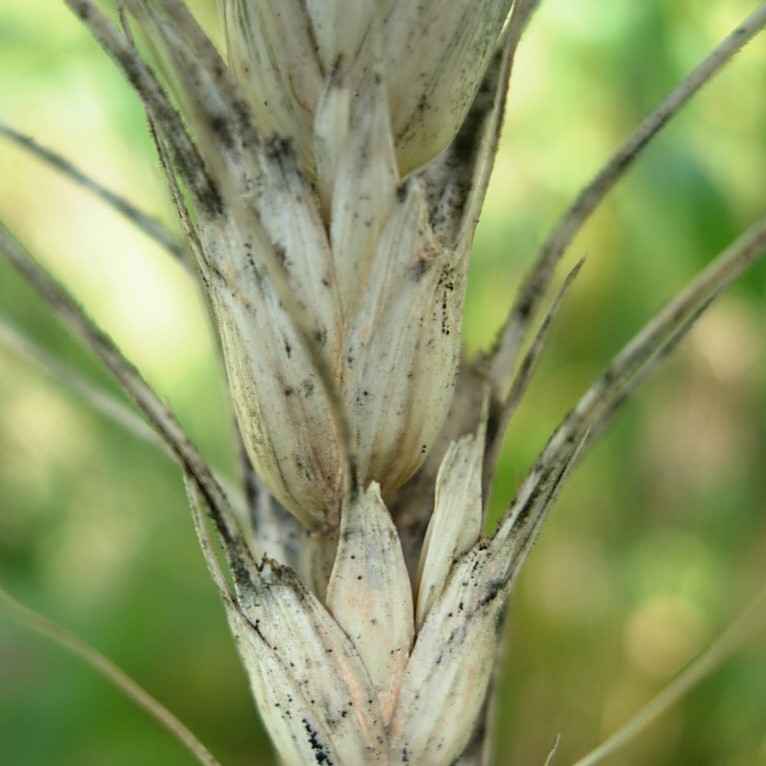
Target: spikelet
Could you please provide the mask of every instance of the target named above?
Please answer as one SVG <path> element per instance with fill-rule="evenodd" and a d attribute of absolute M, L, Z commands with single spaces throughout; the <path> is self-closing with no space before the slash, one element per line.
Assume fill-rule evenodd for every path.
<path fill-rule="evenodd" d="M 449 556 L 447 567 L 426 565 L 425 571 L 435 570 L 429 581 L 439 585 L 428 591 L 429 607 L 416 634 L 412 592 L 397 533 L 376 484 L 352 500 L 343 515 L 338 551 L 326 598 L 326 607 L 287 569 L 267 560 L 253 575 L 252 585 L 241 592 L 239 610 L 230 605 L 227 613 L 263 719 L 285 764 L 296 766 L 314 761 L 342 766 L 417 764 L 424 766 L 450 766 L 466 747 L 483 705 L 495 660 L 511 568 L 504 547 L 473 538 L 471 542 L 455 519 L 462 515 L 468 529 L 475 528 L 475 488 L 470 487 L 474 461 L 483 455 L 476 436 L 454 443 L 443 463 L 442 491 L 452 469 L 468 486 L 447 507 L 442 504 L 436 523 L 443 539 L 430 541 L 434 562 Z"/>
<path fill-rule="evenodd" d="M 432 512 L 415 582 L 411 581 L 396 524 L 388 508 L 438 443 L 452 401 L 461 350 L 461 323 L 474 208 L 486 181 L 493 145 L 480 130 L 475 157 L 455 163 L 449 153 L 432 162 L 457 134 L 493 56 L 496 81 L 500 58 L 494 53 L 511 1 L 409 2 L 402 0 L 222 0 L 227 46 L 225 63 L 180 0 L 127 0 L 129 9 L 170 83 L 199 150 L 192 169 L 205 183 L 186 186 L 195 212 L 188 220 L 203 285 L 219 335 L 238 428 L 249 460 L 270 493 L 306 529 L 305 551 L 294 558 L 298 572 L 269 559 L 244 562 L 235 573 L 236 594 L 225 596 L 227 612 L 261 715 L 286 766 L 315 762 L 340 766 L 412 764 L 447 766 L 460 756 L 480 715 L 495 655 L 505 584 L 505 564 L 480 541 L 485 427 L 450 444 L 440 464 Z M 489 88 L 477 114 L 499 113 L 500 92 Z M 160 147 L 173 141 L 159 130 Z M 246 550 L 259 550 L 257 535 Z"/>
<path fill-rule="evenodd" d="M 379 701 L 361 657 L 349 639 L 327 611 L 288 569 L 267 561 L 256 576 L 251 592 L 240 597 L 240 608 L 228 607 L 229 620 L 250 679 L 253 693 L 278 752 L 287 766 L 303 766 L 308 763 L 345 765 L 360 764 L 388 764 L 387 737 Z"/>
<path fill-rule="evenodd" d="M 450 445 L 440 467 L 436 483 L 434 508 L 422 547 L 417 579 L 417 605 L 416 618 L 418 626 L 422 624 L 429 611 L 442 592 L 454 563 L 474 545 L 480 536 L 483 516 L 482 495 L 482 472 L 484 453 L 485 428 L 483 426 L 477 434 L 465 436 Z"/>
<path fill-rule="evenodd" d="M 458 81 L 459 100 L 471 99 L 486 62 L 490 25 L 464 28 L 468 12 L 449 11 L 437 24 L 432 3 L 421 4 L 415 16 L 407 4 L 391 4 L 391 14 L 382 13 L 381 4 L 226 2 L 225 15 L 231 71 L 227 72 L 211 47 L 196 39 L 184 15 L 150 0 L 129 0 L 132 11 L 170 70 L 221 197 L 223 215 L 199 215 L 200 268 L 217 321 L 240 432 L 252 464 L 276 498 L 309 529 L 330 529 L 338 525 L 351 457 L 359 485 L 379 482 L 383 497 L 390 497 L 420 468 L 442 427 L 452 396 L 460 349 L 467 251 L 454 252 L 433 236 L 425 191 L 417 178 L 401 179 L 399 150 L 422 142 L 409 117 L 405 120 L 414 143 L 397 144 L 395 102 L 404 104 L 407 87 L 425 89 L 414 101 L 439 98 L 439 67 L 458 67 L 468 79 Z M 413 24 L 451 41 L 426 71 L 422 62 L 404 78 L 389 58 L 394 34 L 412 33 Z M 242 116 L 241 92 L 250 93 L 258 85 L 263 100 L 249 99 L 255 116 Z M 494 17 L 505 17 L 504 4 L 492 4 Z"/>
<path fill-rule="evenodd" d="M 412 591 L 397 532 L 389 513 L 381 498 L 378 485 L 373 484 L 367 492 L 352 501 L 344 514 L 335 566 L 329 582 L 326 601 L 336 620 L 353 642 L 366 666 L 377 694 L 385 723 L 390 720 L 414 637 L 414 623 Z"/>
<path fill-rule="evenodd" d="M 243 83 L 265 135 L 272 132 L 295 140 L 300 156 L 310 163 L 314 145 L 313 126 L 324 83 L 340 69 L 359 72 L 359 59 L 365 56 L 377 24 L 381 24 L 382 58 L 398 166 L 403 176 L 423 166 L 448 146 L 460 127 L 473 100 L 512 4 L 511 0 L 429 0 L 414 3 L 407 0 L 322 0 L 271 2 L 248 0 L 222 0 L 230 64 Z"/>

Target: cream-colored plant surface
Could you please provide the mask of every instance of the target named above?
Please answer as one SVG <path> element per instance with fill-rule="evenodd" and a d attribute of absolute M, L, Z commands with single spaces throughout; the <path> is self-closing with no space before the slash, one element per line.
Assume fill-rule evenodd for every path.
<path fill-rule="evenodd" d="M 216 583 L 261 716 L 284 765 L 472 766 L 492 762 L 487 716 L 491 715 L 492 681 L 508 596 L 550 507 L 571 470 L 625 398 L 713 301 L 765 249 L 766 222 L 755 224 L 644 328 L 573 407 L 528 473 L 497 529 L 484 536 L 486 506 L 503 434 L 529 382 L 557 308 L 580 270 L 576 266 L 545 310 L 556 265 L 586 218 L 660 128 L 766 24 L 766 6 L 753 13 L 647 119 L 577 199 L 546 242 L 493 349 L 472 362 L 462 353 L 461 324 L 472 241 L 491 171 L 517 47 L 536 2 L 505 0 L 220 0 L 226 50 L 218 51 L 182 0 L 126 0 L 113 20 L 91 0 L 65 0 L 115 61 L 143 101 L 186 237 L 183 248 L 159 233 L 174 254 L 185 261 L 204 295 L 221 354 L 245 461 L 245 493 L 218 478 L 144 380 L 66 292 L 2 229 L 1 251 L 105 361 L 184 472 L 199 540 Z M 135 430 L 133 417 L 110 405 L 102 407 Z M 148 223 L 131 208 L 126 212 L 144 228 Z"/>

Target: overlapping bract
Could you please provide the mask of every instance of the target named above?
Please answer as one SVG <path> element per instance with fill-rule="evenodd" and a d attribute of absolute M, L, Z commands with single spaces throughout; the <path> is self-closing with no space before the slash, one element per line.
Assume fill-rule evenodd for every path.
<path fill-rule="evenodd" d="M 475 518 L 481 493 L 473 479 L 482 451 L 476 436 L 454 443 L 442 465 L 441 496 L 433 512 L 441 537 L 430 536 L 424 545 L 429 588 L 417 595 L 426 605 L 416 605 L 421 627 L 415 632 L 416 606 L 398 535 L 376 484 L 352 500 L 344 512 L 337 555 L 324 606 L 288 569 L 267 561 L 254 573 L 252 591 L 243 593 L 240 609 L 229 607 L 229 618 L 266 725 L 286 766 L 299 766 L 314 761 L 338 766 L 418 764 L 422 766 L 446 766 L 454 762 L 468 743 L 485 700 L 496 653 L 510 570 L 503 548 L 481 540 Z M 443 493 L 456 489 L 463 479 L 467 487 L 454 498 L 446 498 Z M 454 521 L 463 514 L 469 534 Z M 449 486 L 453 468 L 458 479 Z"/>
<path fill-rule="evenodd" d="M 454 251 L 432 233 L 426 193 L 417 177 L 402 178 L 402 173 L 429 160 L 453 138 L 475 93 L 508 12 L 509 2 L 456 3 L 439 13 L 439 3 L 367 2 L 271 2 L 232 0 L 223 3 L 228 45 L 228 70 L 178 1 L 129 0 L 129 7 L 169 71 L 196 136 L 224 215 L 201 209 L 197 217 L 200 266 L 220 333 L 238 424 L 251 462 L 275 497 L 310 530 L 337 527 L 351 465 L 361 487 L 375 480 L 387 498 L 416 472 L 433 445 L 447 414 L 459 358 L 468 241 Z"/>
<path fill-rule="evenodd" d="M 209 279 L 242 436 L 253 464 L 277 498 L 307 525 L 337 524 L 344 491 L 343 447 L 327 383 L 335 389 L 349 427 L 350 447 L 361 484 L 378 481 L 385 496 L 400 486 L 418 469 L 439 432 L 451 397 L 460 349 L 460 333 L 466 254 L 440 248 L 430 233 L 425 198 L 416 180 L 400 185 L 377 136 L 386 132 L 386 116 L 379 97 L 338 164 L 331 202 L 329 232 L 323 222 L 320 199 L 301 172 L 287 144 L 274 144 L 252 197 L 260 218 L 211 223 L 202 230 L 207 253 L 221 252 Z M 259 257 L 270 248 L 293 301 L 309 310 L 308 332 L 302 332 L 273 282 L 268 260 L 259 266 Z M 328 374 L 323 380 L 316 366 L 317 355 Z M 312 356 L 307 344 L 316 344 Z"/>
<path fill-rule="evenodd" d="M 404 175 L 426 164 L 448 145 L 462 124 L 497 43 L 500 31 L 512 5 L 511 0 L 466 0 L 413 2 L 400 0 L 222 0 L 230 65 L 245 84 L 249 99 L 265 133 L 272 132 L 294 139 L 300 155 L 310 163 L 315 147 L 315 118 L 326 89 L 340 73 L 362 74 L 359 59 L 366 57 L 373 36 L 380 36 L 382 69 L 385 73 L 387 100 L 399 169 Z"/>
<path fill-rule="evenodd" d="M 188 218 L 204 286 L 218 330 L 239 430 L 250 461 L 274 497 L 301 522 L 334 558 L 332 570 L 315 579 L 267 561 L 227 608 L 265 722 L 286 765 L 314 760 L 338 765 L 411 763 L 440 764 L 458 756 L 468 741 L 484 701 L 495 650 L 500 599 L 487 598 L 487 579 L 474 578 L 465 592 L 454 578 L 477 544 L 482 520 L 481 477 L 484 431 L 452 444 L 438 478 L 434 517 L 414 589 L 388 502 L 419 469 L 437 440 L 449 411 L 461 349 L 461 321 L 473 217 L 463 205 L 477 180 L 477 195 L 483 194 L 492 145 L 480 119 L 475 156 L 455 165 L 447 152 L 435 174 L 414 174 L 450 143 L 462 123 L 494 51 L 511 2 L 441 3 L 226 0 L 227 66 L 179 0 L 127 0 L 131 12 L 162 61 L 197 144 L 210 195 L 193 198 L 194 215 Z M 479 114 L 499 114 L 492 85 Z"/>

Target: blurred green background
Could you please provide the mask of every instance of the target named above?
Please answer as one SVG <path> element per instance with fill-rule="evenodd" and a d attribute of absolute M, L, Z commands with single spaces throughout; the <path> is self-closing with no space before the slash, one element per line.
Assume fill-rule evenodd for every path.
<path fill-rule="evenodd" d="M 508 656 L 500 691 L 498 739 L 501 764 L 542 764 L 557 732 L 562 735 L 558 764 L 570 763 L 630 716 L 706 645 L 763 584 L 766 574 L 766 357 L 764 339 L 766 269 L 762 264 L 724 298 L 628 408 L 569 483 L 520 581 L 510 612 Z M 273 762 L 192 533 L 178 471 L 154 451 L 96 415 L 52 381 L 0 347 L 0 582 L 21 599 L 69 627 L 117 661 L 195 730 L 227 766 Z M 494 501 L 499 511 L 553 426 L 607 361 L 653 311 L 763 211 L 766 194 L 766 37 L 758 38 L 665 132 L 577 240 L 569 260 L 587 253 L 588 263 L 559 319 L 529 398 L 512 426 Z M 475 350 L 490 343 L 533 252 L 557 214 L 645 112 L 757 3 L 749 0 L 709 3 L 702 0 L 545 0 L 519 53 L 503 143 L 477 239 L 466 316 L 466 342 Z M 172 405 L 205 453 L 225 469 L 234 465 L 226 400 L 200 303 L 188 278 L 163 253 L 106 208 L 39 163 L 0 139 L 0 217 L 76 294 Z M 176 227 L 138 103 L 107 58 L 59 1 L 3 0 L 0 4 L 0 118 L 56 150 Z M 192 758 L 150 720 L 81 663 L 17 625 L 0 608 L 0 763 L 12 766 L 186 766 Z M 614 764 L 766 765 L 766 637 L 761 636 L 617 757 Z M 114 390 L 106 375 L 5 265 L 0 263 L 0 313 L 94 381 Z"/>

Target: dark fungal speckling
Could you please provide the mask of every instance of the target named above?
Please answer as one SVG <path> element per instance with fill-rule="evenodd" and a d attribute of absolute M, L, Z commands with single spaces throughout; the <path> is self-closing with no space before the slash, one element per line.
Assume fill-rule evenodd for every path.
<path fill-rule="evenodd" d="M 308 736 L 308 741 L 314 755 L 316 763 L 326 766 L 333 766 L 334 763 L 330 757 L 324 744 L 319 739 L 318 733 L 311 725 L 307 718 L 303 718 L 302 721 L 304 728 Z"/>

